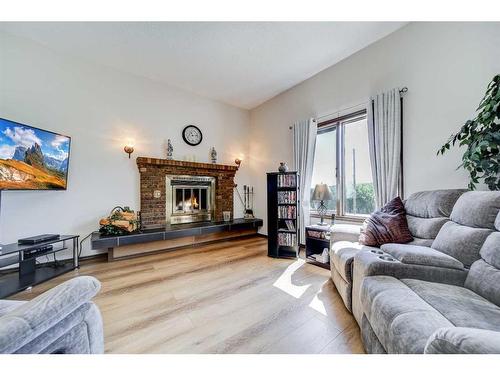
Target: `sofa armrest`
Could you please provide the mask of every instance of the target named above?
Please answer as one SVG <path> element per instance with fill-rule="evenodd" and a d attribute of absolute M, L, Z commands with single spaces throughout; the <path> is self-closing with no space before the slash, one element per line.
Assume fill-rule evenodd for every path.
<path fill-rule="evenodd" d="M 97 294 L 100 289 L 100 284 L 98 280 L 89 276 L 83 276 L 69 280 L 46 292 L 0 318 L 0 353 L 10 353 L 14 352 L 39 336 L 54 326 L 91 299 Z"/>
<path fill-rule="evenodd" d="M 454 285 L 463 286 L 467 275 L 467 270 L 463 268 L 455 268 L 443 267 L 438 265 L 411 263 L 405 263 L 400 261 L 394 256 L 379 249 L 372 249 L 368 251 L 361 251 L 354 256 L 354 277 L 361 278 L 368 276 L 376 276 L 381 275 L 394 277 L 398 279 L 404 279 L 408 278 Z"/>
<path fill-rule="evenodd" d="M 374 249 L 376 250 L 377 248 L 366 246 L 360 244 L 347 241 L 340 241 L 333 244 L 330 250 L 330 256 L 331 262 L 337 271 L 346 282 L 350 284 L 352 283 L 352 265 L 355 255 L 360 251 L 365 251 Z"/>
<path fill-rule="evenodd" d="M 500 332 L 495 331 L 471 328 L 455 327 L 451 328 L 443 328 L 436 331 L 428 340 L 424 352 L 427 354 L 500 354 Z"/>

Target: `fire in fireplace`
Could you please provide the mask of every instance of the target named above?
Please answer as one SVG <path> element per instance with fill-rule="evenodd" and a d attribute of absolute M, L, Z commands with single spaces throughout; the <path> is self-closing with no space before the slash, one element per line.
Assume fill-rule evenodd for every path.
<path fill-rule="evenodd" d="M 166 175 L 166 222 L 172 224 L 189 223 L 203 221 L 211 221 L 214 215 L 215 197 L 215 178 L 206 176 L 192 176 Z"/>

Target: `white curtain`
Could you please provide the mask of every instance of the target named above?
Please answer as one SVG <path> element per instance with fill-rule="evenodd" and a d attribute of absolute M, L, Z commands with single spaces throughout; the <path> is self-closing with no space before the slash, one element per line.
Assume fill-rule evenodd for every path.
<path fill-rule="evenodd" d="M 310 190 L 312 179 L 313 166 L 316 142 L 317 126 L 315 119 L 311 119 L 296 122 L 293 126 L 294 154 L 294 169 L 299 173 L 300 181 L 300 196 L 301 200 L 300 204 L 301 208 L 298 223 L 301 243 L 304 243 L 305 237 L 305 226 L 310 225 Z"/>
<path fill-rule="evenodd" d="M 395 88 L 387 92 L 373 96 L 369 102 L 368 109 L 368 127 L 369 149 L 376 204 L 377 208 L 379 208 L 398 195 L 401 171 L 401 105 L 399 89 Z"/>

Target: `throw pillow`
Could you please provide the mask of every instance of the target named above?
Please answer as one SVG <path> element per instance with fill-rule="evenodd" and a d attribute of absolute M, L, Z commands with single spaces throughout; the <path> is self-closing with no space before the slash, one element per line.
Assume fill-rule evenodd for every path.
<path fill-rule="evenodd" d="M 364 222 L 359 239 L 359 243 L 365 245 L 379 247 L 386 243 L 406 243 L 412 241 L 413 238 L 409 230 L 406 215 L 406 211 L 403 203 L 400 197 L 396 197 L 379 210 L 374 212 Z"/>

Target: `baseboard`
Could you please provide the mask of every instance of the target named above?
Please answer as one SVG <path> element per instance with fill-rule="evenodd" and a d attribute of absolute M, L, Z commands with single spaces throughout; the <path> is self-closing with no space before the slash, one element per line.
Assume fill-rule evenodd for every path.
<path fill-rule="evenodd" d="M 107 255 L 108 256 L 106 252 L 101 253 L 97 254 L 96 254 L 79 257 L 80 262 L 81 261 L 84 261 L 93 260 L 101 258 L 107 259 Z"/>
<path fill-rule="evenodd" d="M 236 241 L 242 239 L 254 237 L 258 237 L 259 233 L 253 232 L 251 233 L 243 233 L 239 235 L 229 237 L 219 238 L 212 238 L 197 242 L 192 242 L 188 244 L 182 245 L 177 246 L 169 248 L 154 248 L 144 251 L 144 244 L 139 244 L 138 248 L 142 250 L 141 251 L 124 255 L 117 257 L 111 252 L 114 252 L 114 249 L 109 250 L 107 259 L 111 262 L 122 260 L 129 259 L 162 253 L 185 249 L 190 248 L 194 248 L 216 243 L 221 242 L 232 241 Z M 115 249 L 121 249 L 119 247 Z"/>

